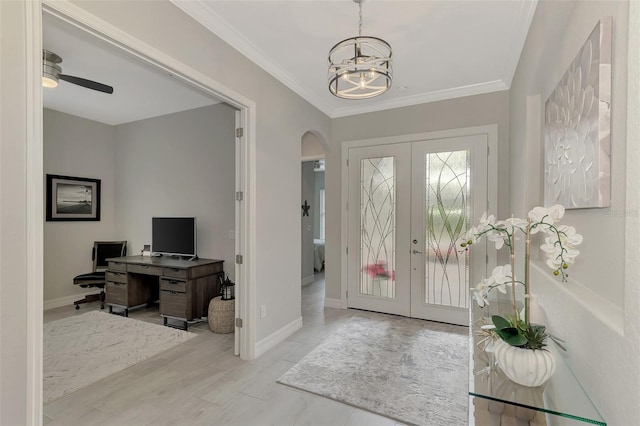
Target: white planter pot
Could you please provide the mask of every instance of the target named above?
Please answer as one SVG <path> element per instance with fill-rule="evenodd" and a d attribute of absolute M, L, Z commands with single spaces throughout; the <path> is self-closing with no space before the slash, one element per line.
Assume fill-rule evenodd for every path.
<path fill-rule="evenodd" d="M 544 350 L 538 350 L 524 349 L 512 346 L 499 339 L 494 342 L 493 350 L 498 365 L 509 379 L 523 386 L 534 387 L 542 385 L 552 376 L 555 371 L 555 358 L 551 352 Z"/>

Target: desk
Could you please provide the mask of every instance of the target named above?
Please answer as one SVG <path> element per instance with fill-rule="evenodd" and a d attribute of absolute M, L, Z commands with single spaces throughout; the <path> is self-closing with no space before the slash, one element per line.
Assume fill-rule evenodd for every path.
<path fill-rule="evenodd" d="M 160 314 L 164 319 L 164 324 L 168 326 L 167 319 L 183 321 L 185 330 L 189 321 L 208 316 L 209 301 L 220 294 L 220 279 L 223 274 L 223 260 L 209 259 L 199 259 L 191 261 L 164 257 L 128 256 L 108 259 L 105 290 L 106 294 L 106 303 L 109 307 L 109 312 L 113 313 L 113 307 L 123 309 L 126 317 L 130 308 L 156 302 L 159 298 Z"/>

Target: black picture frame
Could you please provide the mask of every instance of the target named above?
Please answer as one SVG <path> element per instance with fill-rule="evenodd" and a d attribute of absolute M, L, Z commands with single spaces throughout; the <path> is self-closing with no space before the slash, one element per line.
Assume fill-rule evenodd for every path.
<path fill-rule="evenodd" d="M 101 180 L 99 179 L 46 174 L 46 221 L 100 221 Z"/>

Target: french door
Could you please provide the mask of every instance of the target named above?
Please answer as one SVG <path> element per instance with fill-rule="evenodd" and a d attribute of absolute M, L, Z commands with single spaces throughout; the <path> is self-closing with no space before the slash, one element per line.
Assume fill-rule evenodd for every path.
<path fill-rule="evenodd" d="M 458 239 L 487 208 L 487 136 L 483 134 L 413 142 L 350 148 L 348 154 L 348 303 L 350 307 L 464 325 L 468 325 L 470 300 L 469 283 L 472 276 L 484 274 L 485 254 L 480 246 L 471 256 L 459 250 Z"/>

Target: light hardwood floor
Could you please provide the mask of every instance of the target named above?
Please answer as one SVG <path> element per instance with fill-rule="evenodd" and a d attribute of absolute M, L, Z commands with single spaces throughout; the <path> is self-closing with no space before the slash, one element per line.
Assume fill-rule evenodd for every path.
<path fill-rule="evenodd" d="M 205 322 L 188 329 L 198 334 L 196 338 L 44 406 L 44 425 L 232 425 L 382 425 L 400 425 L 395 421 L 378 415 L 276 383 L 277 379 L 323 340 L 334 332 L 355 313 L 345 310 L 324 308 L 324 277 L 319 273 L 315 282 L 302 288 L 303 328 L 276 347 L 253 361 L 243 361 L 233 355 L 233 334 L 219 335 L 211 332 Z M 72 306 L 44 311 L 45 322 L 83 313 L 91 309 L 99 309 L 99 304 L 83 305 L 78 312 Z M 157 309 L 130 311 L 130 317 L 161 324 Z"/>

